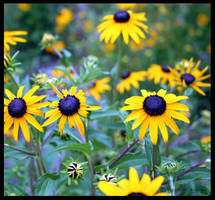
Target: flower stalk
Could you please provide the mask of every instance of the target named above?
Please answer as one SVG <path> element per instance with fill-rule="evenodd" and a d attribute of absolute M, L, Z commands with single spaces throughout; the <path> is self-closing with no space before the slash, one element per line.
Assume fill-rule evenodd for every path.
<path fill-rule="evenodd" d="M 156 168 L 157 160 L 157 146 L 155 145 L 153 145 L 153 165 L 154 179 L 157 177 L 157 172 Z"/>
<path fill-rule="evenodd" d="M 12 81 L 17 89 L 18 91 L 19 87 L 16 81 L 10 72 L 5 68 L 4 68 Z"/>

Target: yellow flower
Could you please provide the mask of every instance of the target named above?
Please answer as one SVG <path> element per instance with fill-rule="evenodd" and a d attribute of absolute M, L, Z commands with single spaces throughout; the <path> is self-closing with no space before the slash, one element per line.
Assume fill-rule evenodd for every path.
<path fill-rule="evenodd" d="M 66 46 L 64 42 L 63 41 L 60 41 L 53 43 L 53 45 L 60 53 L 64 47 L 65 49 L 66 47 Z M 54 51 L 52 46 L 47 46 L 45 49 L 46 51 L 55 55 L 56 55 L 58 54 Z"/>
<path fill-rule="evenodd" d="M 157 23 L 156 22 L 155 27 L 158 31 L 162 31 L 164 27 L 162 23 Z"/>
<path fill-rule="evenodd" d="M 144 32 L 148 32 L 148 26 L 139 21 L 147 21 L 147 18 L 145 17 L 146 13 L 145 12 L 141 13 L 136 13 L 136 14 L 131 11 L 120 11 L 112 15 L 108 15 L 102 18 L 106 20 L 99 25 L 98 25 L 97 29 L 98 33 L 102 32 L 100 36 L 100 41 L 104 40 L 106 44 L 107 43 L 109 42 L 109 39 L 112 44 L 116 41 L 115 40 L 120 36 L 121 32 L 125 43 L 128 44 L 129 40 L 129 36 L 137 43 L 141 42 L 140 41 L 139 37 L 145 38 L 146 37 Z M 138 28 L 141 27 L 142 29 Z"/>
<path fill-rule="evenodd" d="M 168 196 L 168 194 L 163 192 L 159 193 L 157 193 L 157 192 L 161 186 L 164 180 L 164 177 L 162 176 L 157 177 L 153 180 L 152 181 L 149 175 L 144 173 L 141 179 L 140 180 L 137 172 L 135 168 L 130 168 L 129 171 L 129 179 L 123 179 L 118 182 L 117 185 L 104 181 L 100 181 L 98 184 L 99 189 L 106 195 L 109 196 Z"/>
<path fill-rule="evenodd" d="M 157 84 L 161 81 L 162 84 L 166 84 L 168 81 L 170 89 L 171 88 L 174 87 L 175 83 L 173 77 L 173 75 L 171 71 L 171 67 L 167 65 L 163 65 L 163 66 L 156 64 L 150 64 L 152 65 L 148 68 L 147 75 L 148 73 L 148 78 L 149 80 L 153 80 L 154 78 L 154 83 Z"/>
<path fill-rule="evenodd" d="M 137 4 L 129 3 L 119 3 L 117 4 L 116 4 L 119 9 L 124 10 L 128 9 L 132 9 L 136 8 Z"/>
<path fill-rule="evenodd" d="M 18 37 L 16 36 L 23 35 L 27 35 L 27 32 L 25 31 L 5 31 L 4 34 L 4 51 L 10 52 L 8 51 L 10 51 L 10 47 L 9 44 L 14 45 L 18 44 L 17 43 L 17 42 L 21 42 L 23 43 L 27 42 L 27 40 L 23 38 Z"/>
<path fill-rule="evenodd" d="M 142 39 L 140 42 L 141 43 L 135 43 L 132 39 L 129 43 L 132 51 L 136 51 L 142 49 L 143 49 L 145 43 L 144 43 Z"/>
<path fill-rule="evenodd" d="M 208 44 L 207 49 L 208 53 L 211 53 L 211 44 Z"/>
<path fill-rule="evenodd" d="M 117 84 L 117 89 L 120 93 L 120 94 L 124 93 L 125 90 L 130 91 L 131 87 L 132 84 L 136 89 L 140 87 L 138 81 L 143 81 L 145 80 L 146 72 L 144 71 L 135 72 L 131 72 L 127 71 L 129 72 L 124 72 L 122 76 L 121 77 L 121 83 Z"/>
<path fill-rule="evenodd" d="M 27 3 L 21 3 L 17 4 L 17 5 L 20 10 L 25 12 L 30 10 L 31 4 Z"/>
<path fill-rule="evenodd" d="M 209 20 L 208 16 L 202 13 L 200 13 L 197 17 L 197 24 L 200 26 L 206 26 L 204 25 L 208 24 Z"/>
<path fill-rule="evenodd" d="M 17 143 L 18 141 L 19 124 L 21 128 L 24 136 L 24 137 L 27 142 L 30 142 L 30 134 L 28 126 L 26 120 L 37 129 L 43 133 L 43 129 L 40 125 L 32 115 L 43 116 L 43 111 L 37 109 L 40 108 L 45 107 L 49 105 L 49 102 L 39 103 L 36 102 L 40 101 L 46 97 L 46 95 L 37 96 L 33 95 L 35 92 L 39 87 L 40 86 L 36 86 L 31 89 L 23 96 L 23 90 L 25 86 L 21 86 L 18 90 L 16 98 L 8 89 L 5 89 L 6 96 L 10 99 L 4 98 L 4 105 L 6 105 L 4 108 L 4 133 L 7 133 L 10 128 L 14 123 L 13 134 L 14 138 Z"/>
<path fill-rule="evenodd" d="M 60 11 L 62 12 L 56 16 L 56 25 L 57 25 L 55 29 L 57 33 L 61 33 L 68 24 L 72 21 L 74 17 L 73 13 L 70 9 L 66 8 L 64 8 Z"/>
<path fill-rule="evenodd" d="M 107 77 L 105 78 L 104 78 L 100 80 L 96 80 L 92 83 L 92 87 L 89 90 L 89 91 L 97 101 L 100 101 L 101 99 L 101 93 L 105 93 L 103 92 L 111 90 L 111 88 L 107 83 L 111 80 L 109 79 L 111 78 Z"/>
<path fill-rule="evenodd" d="M 204 69 L 200 71 L 198 68 L 200 64 L 201 61 L 199 60 L 194 66 L 193 62 L 193 58 L 191 58 L 189 62 L 189 64 L 185 70 L 185 60 L 183 60 L 182 65 L 180 71 L 176 71 L 176 69 L 171 69 L 172 72 L 174 76 L 173 77 L 175 80 L 176 85 L 186 88 L 188 87 L 192 87 L 195 90 L 201 94 L 205 96 L 206 94 L 198 87 L 209 87 L 212 85 L 209 83 L 204 83 L 200 81 L 202 81 L 209 78 L 211 76 L 210 74 L 202 76 L 207 71 L 208 67 L 208 66 L 204 68 Z"/>
<path fill-rule="evenodd" d="M 165 144 L 168 140 L 168 133 L 166 125 L 170 127 L 175 134 L 179 135 L 179 129 L 173 118 L 183 121 L 187 123 L 191 122 L 183 112 L 176 112 L 179 111 L 184 111 L 189 112 L 189 107 L 181 103 L 175 103 L 178 101 L 189 98 L 186 96 L 177 96 L 172 93 L 166 95 L 166 90 L 161 89 L 157 92 L 149 92 L 145 90 L 141 90 L 142 96 L 134 96 L 126 99 L 124 103 L 129 104 L 120 109 L 123 110 L 135 110 L 129 114 L 124 123 L 132 120 L 136 119 L 132 126 L 132 130 L 133 130 L 140 126 L 139 133 L 139 140 L 143 140 L 149 126 L 149 132 L 152 143 L 155 145 L 157 144 L 158 134 L 158 126 L 159 128 Z"/>
<path fill-rule="evenodd" d="M 65 76 L 65 78 L 69 80 L 69 78 L 63 71 L 59 70 L 52 70 L 51 74 L 52 72 L 52 76 L 57 77 L 61 76 Z M 67 67 L 67 69 L 70 73 L 70 77 L 73 78 L 76 76 L 74 75 L 76 74 L 72 73 L 72 69 L 69 67 Z"/>
<path fill-rule="evenodd" d="M 49 105 L 52 107 L 58 107 L 53 109 L 52 109 L 45 114 L 45 118 L 51 117 L 45 121 L 42 125 L 42 127 L 46 126 L 52 123 L 60 118 L 59 127 L 60 134 L 62 135 L 63 130 L 66 122 L 68 118 L 69 127 L 78 129 L 82 136 L 84 136 L 84 134 L 85 130 L 84 125 L 80 117 L 81 116 L 86 118 L 88 114 L 87 110 L 97 110 L 102 108 L 98 106 L 90 106 L 86 105 L 86 100 L 85 93 L 80 89 L 76 94 L 77 87 L 71 87 L 70 92 L 70 94 L 67 89 L 62 89 L 62 94 L 51 82 L 51 85 L 55 92 L 59 95 L 61 99 L 58 101 L 54 101 Z"/>
<path fill-rule="evenodd" d="M 92 21 L 88 20 L 86 20 L 85 22 L 84 20 L 83 27 L 83 31 L 87 33 L 89 33 L 93 31 L 93 25 Z"/>
<path fill-rule="evenodd" d="M 201 138 L 201 144 L 208 144 L 206 143 L 211 142 L 211 136 L 205 136 Z"/>

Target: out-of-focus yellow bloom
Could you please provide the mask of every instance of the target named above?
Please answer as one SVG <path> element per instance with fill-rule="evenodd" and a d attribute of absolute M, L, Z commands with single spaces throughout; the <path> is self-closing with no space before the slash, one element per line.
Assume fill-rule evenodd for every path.
<path fill-rule="evenodd" d="M 204 25 L 208 24 L 209 20 L 208 16 L 202 13 L 200 13 L 197 17 L 197 24 L 200 26 L 206 26 Z"/>
<path fill-rule="evenodd" d="M 86 12 L 84 11 L 80 11 L 79 10 L 78 15 L 81 19 L 84 19 L 86 16 Z"/>
<path fill-rule="evenodd" d="M 18 37 L 16 36 L 25 35 L 29 34 L 25 31 L 5 31 L 4 34 L 4 51 L 8 52 L 10 51 L 10 47 L 9 44 L 14 45 L 18 44 L 17 43 L 17 42 L 21 42 L 23 43 L 27 42 L 27 40 L 23 38 Z"/>
<path fill-rule="evenodd" d="M 119 9 L 124 10 L 128 9 L 132 9 L 136 8 L 137 4 L 129 3 L 119 3 L 117 4 L 116 4 Z"/>
<path fill-rule="evenodd" d="M 87 33 L 89 33 L 93 31 L 93 25 L 92 21 L 88 20 L 86 20 L 85 22 L 84 20 L 83 27 L 83 31 Z"/>
<path fill-rule="evenodd" d="M 158 31 L 162 31 L 164 26 L 163 25 L 163 24 L 159 22 L 160 23 L 156 23 L 155 25 L 155 27 Z"/>
<path fill-rule="evenodd" d="M 143 39 L 142 41 L 141 39 L 140 43 L 135 43 L 132 39 L 129 44 L 130 44 L 130 47 L 132 51 L 136 51 L 142 49 L 143 49 L 144 45 Z"/>
<path fill-rule="evenodd" d="M 192 28 L 191 27 L 188 31 L 188 32 L 191 37 L 195 36 L 195 30 Z"/>
<path fill-rule="evenodd" d="M 185 51 L 190 52 L 192 51 L 192 45 L 188 44 L 187 44 L 184 46 L 185 50 Z"/>
<path fill-rule="evenodd" d="M 152 50 L 151 49 L 147 49 L 145 52 L 145 54 L 147 57 L 151 57 L 152 55 Z"/>
<path fill-rule="evenodd" d="M 104 50 L 106 53 L 111 52 L 115 49 L 115 44 L 108 43 L 104 45 Z"/>
<path fill-rule="evenodd" d="M 17 4 L 17 6 L 20 10 L 25 12 L 30 10 L 31 4 L 27 3 L 21 3 Z"/>
<path fill-rule="evenodd" d="M 150 30 L 149 33 L 150 37 L 155 40 L 158 38 L 158 33 L 156 31 Z"/>
<path fill-rule="evenodd" d="M 165 16 L 168 14 L 168 11 L 165 5 L 163 4 L 159 4 L 157 5 L 161 14 Z"/>
<path fill-rule="evenodd" d="M 208 44 L 207 49 L 208 53 L 211 53 L 211 44 Z"/>
<path fill-rule="evenodd" d="M 4 84 L 10 83 L 9 82 L 9 77 L 8 73 L 5 73 L 4 76 Z"/>
<path fill-rule="evenodd" d="M 56 77 L 63 76 L 67 79 L 69 79 L 69 78 L 66 74 L 65 75 L 63 71 L 59 70 L 52 70 L 52 76 Z M 67 69 L 70 73 L 71 78 L 74 78 L 75 76 L 74 72 L 73 74 L 72 71 L 70 67 L 67 67 Z"/>
<path fill-rule="evenodd" d="M 61 49 L 66 47 L 66 46 L 64 42 L 63 41 L 59 41 L 53 44 L 53 46 L 60 52 L 63 50 Z M 57 55 L 57 54 L 54 50 L 52 46 L 47 46 L 45 49 L 46 51 L 55 55 Z"/>
<path fill-rule="evenodd" d="M 56 26 L 55 30 L 57 33 L 61 33 L 68 24 L 73 20 L 74 16 L 73 12 L 69 9 L 68 8 L 64 8 L 60 11 L 62 12 L 56 16 Z"/>

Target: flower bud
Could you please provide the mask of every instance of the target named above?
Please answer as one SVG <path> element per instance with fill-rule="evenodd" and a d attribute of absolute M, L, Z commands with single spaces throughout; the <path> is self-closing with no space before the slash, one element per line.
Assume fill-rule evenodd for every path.
<path fill-rule="evenodd" d="M 117 183 L 117 179 L 113 176 L 115 175 L 109 174 L 104 174 L 100 179 L 100 181 L 104 181 L 109 182 L 116 185 Z"/>
<path fill-rule="evenodd" d="M 161 173 L 166 174 L 166 173 L 170 175 L 172 175 L 176 173 L 181 169 L 183 168 L 182 164 L 174 160 L 169 160 L 171 161 L 163 161 L 158 169 Z"/>
<path fill-rule="evenodd" d="M 5 51 L 4 54 L 4 67 L 7 68 L 8 68 L 9 65 L 10 67 L 11 62 L 11 58 L 8 52 Z"/>
<path fill-rule="evenodd" d="M 45 85 L 47 82 L 48 78 L 47 74 L 40 73 L 36 75 L 35 78 L 35 83 L 41 86 Z"/>
<path fill-rule="evenodd" d="M 80 163 L 74 162 L 70 163 L 70 164 L 67 169 L 68 176 L 73 179 L 78 179 L 82 177 L 84 173 L 83 167 Z"/>
<path fill-rule="evenodd" d="M 46 46 L 50 46 L 55 42 L 55 38 L 52 34 L 44 33 L 43 37 L 41 43 L 42 41 L 42 43 L 46 48 Z"/>

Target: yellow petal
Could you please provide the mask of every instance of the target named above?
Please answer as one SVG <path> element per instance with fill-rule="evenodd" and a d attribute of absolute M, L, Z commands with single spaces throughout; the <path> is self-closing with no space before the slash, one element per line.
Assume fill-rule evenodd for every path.
<path fill-rule="evenodd" d="M 159 119 L 158 122 L 158 123 L 160 130 L 162 136 L 165 143 L 168 141 L 168 133 L 165 123 L 164 124 L 163 119 Z"/>
<path fill-rule="evenodd" d="M 139 140 L 142 140 L 144 137 L 147 131 L 150 121 L 150 116 L 147 116 L 143 122 L 142 123 L 139 130 Z"/>
<path fill-rule="evenodd" d="M 130 183 L 128 179 L 121 179 L 118 183 L 117 181 L 117 185 L 121 188 L 121 190 L 125 192 L 125 196 L 126 195 L 130 193 Z"/>
<path fill-rule="evenodd" d="M 71 87 L 70 92 L 71 97 L 72 96 L 75 95 L 77 88 L 78 87 L 73 87 L 75 86 Z"/>
<path fill-rule="evenodd" d="M 171 128 L 173 132 L 178 135 L 179 133 L 180 132 L 178 127 L 174 120 L 171 119 L 170 116 L 169 116 L 165 114 L 163 115 L 165 124 L 168 124 L 166 125 L 170 127 L 170 130 Z"/>
<path fill-rule="evenodd" d="M 7 89 L 5 89 L 5 92 L 9 99 L 12 100 L 16 97 L 14 96 L 12 92 L 11 94 L 11 91 Z"/>
<path fill-rule="evenodd" d="M 151 140 L 153 145 L 156 145 L 157 144 L 158 134 L 158 124 L 157 120 L 158 121 L 157 117 L 150 117 L 150 124 L 149 131 Z"/>
<path fill-rule="evenodd" d="M 14 120 L 11 116 L 11 119 L 6 121 L 6 123 L 4 123 L 4 134 L 7 133 L 9 129 L 12 125 L 14 121 Z"/>
<path fill-rule="evenodd" d="M 207 95 L 199 88 L 199 87 L 195 85 L 191 85 L 192 88 L 201 94 L 205 96 Z"/>
<path fill-rule="evenodd" d="M 180 103 L 173 103 L 171 104 L 167 104 L 167 109 L 170 110 L 178 110 L 185 111 L 189 111 L 189 107 L 187 105 Z"/>
<path fill-rule="evenodd" d="M 22 96 L 24 87 L 25 87 L 27 86 L 22 86 L 18 89 L 17 94 L 17 98 L 21 98 Z"/>
<path fill-rule="evenodd" d="M 90 106 L 89 108 L 89 106 L 85 109 L 88 110 L 98 110 L 103 108 L 99 106 Z"/>
<path fill-rule="evenodd" d="M 44 112 L 40 110 L 34 109 L 36 108 L 29 108 L 28 106 L 27 110 L 27 114 L 28 113 L 39 116 L 43 116 L 44 114 Z"/>
<path fill-rule="evenodd" d="M 146 187 L 148 186 L 146 185 L 149 185 L 151 181 L 151 178 L 148 174 L 144 173 L 140 181 L 141 189 L 144 193 Z"/>
<path fill-rule="evenodd" d="M 5 98 L 4 99 L 4 105 L 9 105 L 9 104 L 11 101 Z"/>
<path fill-rule="evenodd" d="M 14 123 L 13 132 L 13 137 L 16 142 L 18 142 L 18 138 L 19 128 L 19 119 L 14 119 Z"/>
<path fill-rule="evenodd" d="M 136 119 L 132 126 L 132 130 L 136 129 L 143 121 L 147 116 L 147 115 L 144 111 L 141 116 L 140 114 L 140 117 Z"/>
<path fill-rule="evenodd" d="M 42 125 L 42 127 L 46 126 L 54 122 L 55 121 L 57 121 L 62 115 L 62 114 L 60 111 L 58 112 L 54 115 L 45 121 Z"/>
<path fill-rule="evenodd" d="M 171 117 L 185 122 L 188 123 L 190 123 L 190 121 L 184 114 L 171 110 L 173 111 L 166 111 L 166 114 L 167 112 L 170 116 L 171 114 Z"/>
<path fill-rule="evenodd" d="M 20 120 L 20 126 L 22 130 L 24 137 L 27 142 L 30 142 L 30 135 L 29 128 L 26 121 L 22 116 L 19 120 Z"/>
<path fill-rule="evenodd" d="M 73 121 L 73 117 L 72 116 L 68 116 L 68 119 L 69 127 L 72 128 L 74 127 L 75 129 L 75 125 Z"/>
<path fill-rule="evenodd" d="M 137 118 L 141 116 L 139 115 L 142 115 L 144 113 L 143 109 L 140 109 L 136 110 L 129 114 L 127 118 L 125 119 L 124 123 L 125 123 L 132 120 Z"/>
<path fill-rule="evenodd" d="M 105 195 L 110 196 L 124 196 L 124 194 L 122 190 L 120 188 L 113 184 L 105 181 L 101 181 L 98 183 L 98 187 Z"/>
<path fill-rule="evenodd" d="M 60 134 L 61 136 L 63 131 L 67 118 L 67 116 L 66 115 L 62 115 L 62 116 L 60 120 L 59 125 Z"/>
<path fill-rule="evenodd" d="M 27 113 L 25 113 L 24 118 L 32 125 L 37 129 L 42 132 L 44 132 L 43 129 L 37 121 L 33 116 Z"/>
<path fill-rule="evenodd" d="M 160 89 L 157 94 L 159 96 L 164 97 L 166 93 L 166 90 L 162 89 Z"/>
<path fill-rule="evenodd" d="M 73 119 L 75 124 L 76 124 L 78 129 L 83 137 L 84 135 L 85 130 L 84 125 L 78 114 L 77 113 L 73 115 Z"/>
<path fill-rule="evenodd" d="M 134 192 L 139 192 L 140 190 L 139 177 L 137 172 L 135 168 L 130 168 L 129 171 L 129 178 L 130 186 L 130 190 Z"/>
<path fill-rule="evenodd" d="M 55 92 L 61 97 L 59 98 L 64 98 L 63 94 L 52 84 L 54 83 L 50 83 L 50 84 Z"/>
<path fill-rule="evenodd" d="M 28 91 L 24 96 L 23 98 L 24 100 L 28 100 L 28 98 L 32 96 L 40 86 L 36 85 L 38 86 L 35 86 Z"/>
<path fill-rule="evenodd" d="M 145 194 L 149 196 L 151 196 L 155 195 L 155 194 L 159 189 L 160 188 L 162 183 L 163 183 L 164 179 L 164 177 L 162 176 L 158 176 L 160 177 L 156 177 L 153 181 L 152 179 L 151 183 L 146 186 Z"/>

